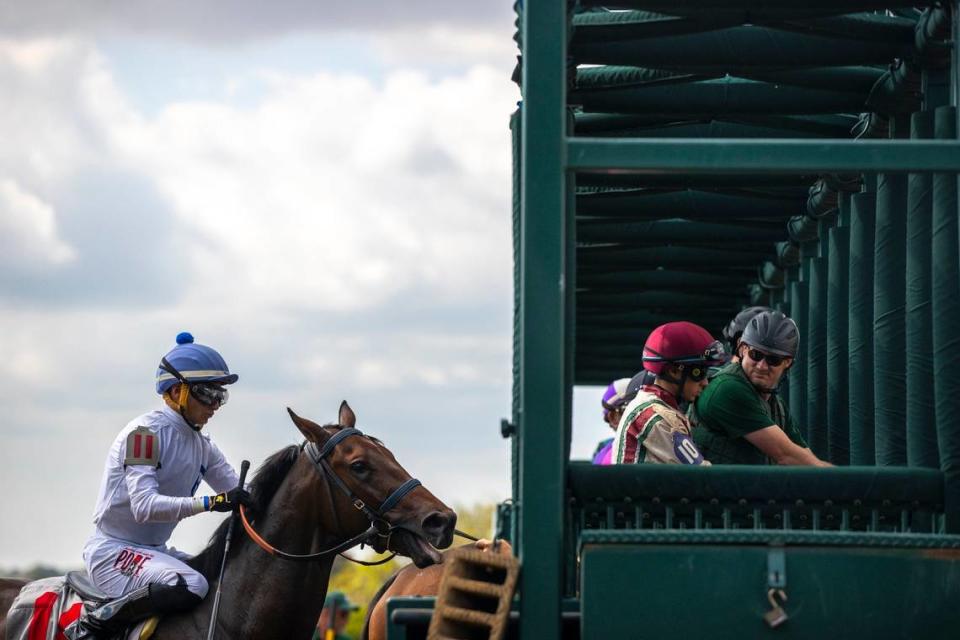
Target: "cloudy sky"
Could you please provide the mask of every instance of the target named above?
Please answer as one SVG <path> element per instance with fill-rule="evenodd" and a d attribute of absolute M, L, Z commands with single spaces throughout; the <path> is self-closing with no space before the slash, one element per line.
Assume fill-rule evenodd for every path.
<path fill-rule="evenodd" d="M 6 496 L 0 527 L 0 567 L 79 564 L 107 448 L 126 421 L 158 404 L 152 381 L 156 364 L 182 329 L 220 350 L 241 379 L 209 430 L 234 463 L 248 457 L 254 464 L 298 437 L 283 407 L 323 422 L 332 421 L 342 397 L 353 404 L 362 428 L 383 438 L 409 470 L 449 504 L 504 499 L 509 493 L 507 448 L 497 425 L 510 411 L 511 285 L 509 116 L 520 94 L 509 78 L 515 59 L 511 3 L 337 3 L 312 1 L 119 3 L 39 0 L 0 4 L 0 429 L 0 479 Z M 199 551 L 218 518 L 202 515 L 182 523 L 171 542 L 184 550 Z M 603 433 L 593 406 L 598 390 L 585 390 L 584 431 L 574 449 L 586 456 Z"/>

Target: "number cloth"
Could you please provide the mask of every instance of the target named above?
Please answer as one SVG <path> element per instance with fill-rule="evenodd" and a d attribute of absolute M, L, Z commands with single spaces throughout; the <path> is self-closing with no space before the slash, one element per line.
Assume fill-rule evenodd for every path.
<path fill-rule="evenodd" d="M 745 439 L 744 435 L 772 426 L 779 426 L 794 443 L 804 448 L 808 446 L 786 406 L 776 393 L 771 394 L 768 401 L 763 398 L 746 376 L 739 363 L 730 363 L 722 368 L 700 395 L 691 410 L 691 421 L 694 425 L 693 432 L 694 441 L 706 457 L 717 464 L 773 464 L 769 458 Z"/>
<path fill-rule="evenodd" d="M 626 408 L 618 428 L 613 448 L 615 463 L 647 463 L 709 465 L 691 437 L 691 425 L 685 414 L 680 411 L 673 396 L 655 385 L 647 385 L 642 388 Z"/>
<path fill-rule="evenodd" d="M 187 556 L 164 546 L 180 520 L 207 510 L 209 498 L 194 497 L 202 479 L 218 493 L 235 488 L 239 481 L 238 475 L 208 435 L 193 430 L 175 410 L 164 407 L 135 418 L 116 437 L 107 456 L 94 514 L 95 531 L 84 548 L 85 564 L 95 584 L 109 594 L 118 597 L 146 583 L 157 582 L 176 584 L 176 573 L 183 575 L 191 591 L 202 597 L 206 592 L 206 580 L 182 562 Z"/>

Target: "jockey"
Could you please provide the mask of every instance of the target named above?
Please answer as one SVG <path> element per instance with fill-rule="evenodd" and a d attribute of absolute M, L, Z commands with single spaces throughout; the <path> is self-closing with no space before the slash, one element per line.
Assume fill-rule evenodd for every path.
<path fill-rule="evenodd" d="M 653 384 L 643 386 L 624 411 L 615 441 L 615 462 L 620 463 L 665 463 L 699 465 L 709 465 L 691 438 L 691 428 L 686 416 L 680 409 L 680 402 L 693 402 L 707 384 L 707 371 L 709 367 L 723 361 L 725 356 L 722 344 L 714 339 L 704 328 L 689 322 L 672 322 L 657 327 L 648 337 L 643 349 L 643 367 L 656 375 Z"/>
<path fill-rule="evenodd" d="M 748 323 L 755 317 L 761 313 L 771 311 L 770 307 L 760 306 L 753 306 L 742 310 L 732 319 L 728 325 L 722 332 L 723 337 L 727 342 L 728 349 L 731 354 L 730 362 L 736 362 L 740 360 L 738 354 L 741 337 Z"/>
<path fill-rule="evenodd" d="M 799 330 L 794 320 L 778 311 L 765 311 L 754 316 L 748 323 L 737 346 L 738 359 L 723 367 L 694 405 L 697 417 L 694 435 L 696 443 L 716 464 L 765 464 L 831 466 L 817 457 L 809 448 L 787 406 L 776 392 L 781 381 L 794 362 L 799 344 Z"/>
<path fill-rule="evenodd" d="M 204 576 L 184 563 L 191 556 L 165 545 L 179 520 L 208 511 L 230 512 L 242 504 L 250 505 L 249 493 L 238 487 L 238 474 L 202 428 L 229 397 L 225 386 L 238 380 L 216 350 L 194 342 L 189 332 L 177 335 L 177 345 L 162 358 L 156 373 L 156 392 L 162 396 L 163 406 L 133 419 L 123 428 L 109 449 L 94 515 L 95 530 L 83 548 L 84 563 L 94 584 L 115 600 L 81 617 L 81 638 L 94 634 L 108 636 L 147 616 L 185 610 L 197 605 L 207 593 L 208 584 Z M 194 497 L 202 479 L 218 493 L 211 496 Z"/>
<path fill-rule="evenodd" d="M 603 408 L 603 419 L 614 432 L 616 432 L 626 401 L 626 393 L 630 378 L 622 378 L 611 383 L 606 390 L 601 400 L 601 404 Z M 612 446 L 614 438 L 608 438 L 599 443 L 592 459 L 594 465 L 607 465 L 612 464 Z"/>

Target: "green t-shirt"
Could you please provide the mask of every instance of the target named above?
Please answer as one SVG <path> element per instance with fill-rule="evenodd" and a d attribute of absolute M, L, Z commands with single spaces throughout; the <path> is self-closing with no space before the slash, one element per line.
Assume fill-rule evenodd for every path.
<path fill-rule="evenodd" d="M 702 392 L 691 411 L 694 425 L 693 434 L 694 440 L 706 459 L 715 464 L 768 464 L 772 461 L 742 436 L 773 425 L 779 425 L 794 443 L 804 448 L 808 446 L 782 400 L 774 393 L 766 402 L 749 381 L 738 363 L 732 363 L 723 367 Z"/>

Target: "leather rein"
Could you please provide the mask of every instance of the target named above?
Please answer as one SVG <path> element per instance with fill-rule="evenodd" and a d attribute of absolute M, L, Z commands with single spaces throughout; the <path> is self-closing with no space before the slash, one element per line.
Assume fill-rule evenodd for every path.
<path fill-rule="evenodd" d="M 331 548 L 310 554 L 294 554 L 283 551 L 272 546 L 257 533 L 247 519 L 244 507 L 240 506 L 240 518 L 246 532 L 255 543 L 270 554 L 290 561 L 315 561 L 332 554 L 340 553 L 375 536 L 387 539 L 387 545 L 391 535 L 398 527 L 389 523 L 383 516 L 393 508 L 408 494 L 421 484 L 419 480 L 413 478 L 409 479 L 394 490 L 383 502 L 378 509 L 369 506 L 352 492 L 331 467 L 327 457 L 340 442 L 351 436 L 364 436 L 362 432 L 354 428 L 343 428 L 328 439 L 321 449 L 313 442 L 308 442 L 300 449 L 308 455 L 316 470 L 340 489 L 357 509 L 363 512 L 371 522 L 368 529 Z M 392 559 L 395 553 L 384 559 L 373 562 L 360 561 L 344 556 L 348 560 L 368 566 L 382 564 Z"/>

